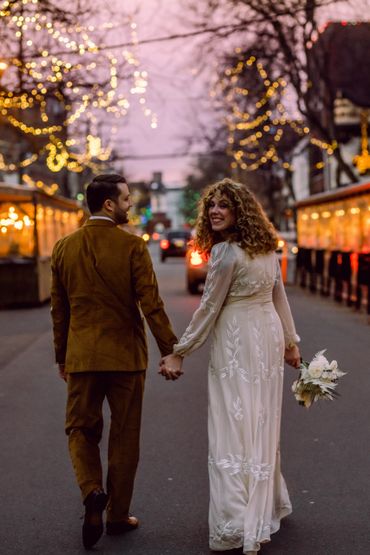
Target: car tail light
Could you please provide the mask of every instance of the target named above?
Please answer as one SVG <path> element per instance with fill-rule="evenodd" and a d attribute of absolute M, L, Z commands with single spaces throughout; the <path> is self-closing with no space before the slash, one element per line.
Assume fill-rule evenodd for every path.
<path fill-rule="evenodd" d="M 163 250 L 165 250 L 169 248 L 169 241 L 166 239 L 162 239 L 160 242 L 160 248 Z"/>
<path fill-rule="evenodd" d="M 198 250 L 193 250 L 190 255 L 190 264 L 193 266 L 198 266 L 202 265 L 204 261 L 201 255 Z"/>

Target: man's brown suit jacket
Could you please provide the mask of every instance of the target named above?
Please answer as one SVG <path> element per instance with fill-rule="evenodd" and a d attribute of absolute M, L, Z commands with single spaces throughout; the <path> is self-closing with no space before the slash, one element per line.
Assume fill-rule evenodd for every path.
<path fill-rule="evenodd" d="M 155 338 L 162 356 L 171 353 L 173 344 L 177 341 L 163 307 L 149 253 L 145 243 L 141 238 L 120 229 L 111 221 L 99 219 L 90 219 L 80 229 L 56 243 L 52 256 L 52 283 L 51 300 L 56 362 L 66 365 L 66 372 L 107 371 L 134 371 L 147 369 L 147 346 L 143 314 Z"/>

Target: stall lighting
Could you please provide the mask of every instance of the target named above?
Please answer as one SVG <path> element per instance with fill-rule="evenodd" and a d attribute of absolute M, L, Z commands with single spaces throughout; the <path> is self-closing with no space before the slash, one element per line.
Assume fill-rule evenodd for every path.
<path fill-rule="evenodd" d="M 360 209 L 358 207 L 354 207 L 350 209 L 350 213 L 354 215 L 360 213 Z"/>
<path fill-rule="evenodd" d="M 341 209 L 340 210 L 336 210 L 335 213 L 336 215 L 341 217 L 342 216 L 345 214 L 345 210 Z"/>
<path fill-rule="evenodd" d="M 321 212 L 323 213 L 321 214 L 323 218 L 329 218 L 331 215 L 332 214 L 328 211 L 323 211 L 325 212 Z"/>
<path fill-rule="evenodd" d="M 311 219 L 316 220 L 319 218 L 319 214 L 317 212 L 313 212 L 311 215 Z"/>

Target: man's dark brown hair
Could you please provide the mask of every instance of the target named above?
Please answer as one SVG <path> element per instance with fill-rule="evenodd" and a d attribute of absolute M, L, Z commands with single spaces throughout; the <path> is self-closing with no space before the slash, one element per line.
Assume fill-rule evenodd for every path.
<path fill-rule="evenodd" d="M 120 193 L 120 189 L 116 186 L 120 183 L 126 183 L 125 179 L 122 175 L 116 174 L 103 174 L 96 176 L 86 189 L 86 199 L 89 210 L 93 214 L 101 210 L 105 200 L 109 199 L 116 201 Z"/>

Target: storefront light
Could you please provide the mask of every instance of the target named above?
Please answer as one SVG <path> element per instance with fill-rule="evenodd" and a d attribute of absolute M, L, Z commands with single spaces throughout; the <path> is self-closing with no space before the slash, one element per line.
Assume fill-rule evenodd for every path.
<path fill-rule="evenodd" d="M 331 212 L 327 211 L 325 211 L 321 213 L 321 216 L 326 219 L 327 217 L 328 219 L 331 215 Z"/>
<path fill-rule="evenodd" d="M 311 215 L 311 219 L 316 220 L 319 218 L 319 214 L 317 212 L 313 212 Z"/>
<path fill-rule="evenodd" d="M 344 216 L 345 212 L 345 210 L 341 209 L 338 210 L 337 211 L 336 209 L 335 214 L 340 217 L 343 216 Z"/>

